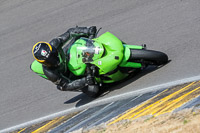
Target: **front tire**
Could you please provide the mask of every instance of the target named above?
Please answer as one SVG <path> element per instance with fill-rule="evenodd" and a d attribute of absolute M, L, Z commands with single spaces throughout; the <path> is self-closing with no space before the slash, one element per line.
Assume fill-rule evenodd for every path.
<path fill-rule="evenodd" d="M 165 53 L 157 51 L 152 50 L 136 49 L 131 49 L 131 54 L 130 59 L 134 61 L 134 62 L 143 63 L 147 65 L 162 65 L 167 63 L 168 61 L 168 57 Z"/>

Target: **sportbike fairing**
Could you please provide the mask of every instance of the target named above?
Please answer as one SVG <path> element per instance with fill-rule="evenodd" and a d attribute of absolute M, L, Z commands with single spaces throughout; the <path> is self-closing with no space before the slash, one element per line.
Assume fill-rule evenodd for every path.
<path fill-rule="evenodd" d="M 78 43 L 77 46 L 77 60 L 78 64 L 83 63 L 89 63 L 93 62 L 93 61 L 98 59 L 101 58 L 104 52 L 104 48 L 103 48 L 102 44 L 100 44 L 96 42 L 93 40 L 85 38 L 81 38 L 81 43 Z"/>

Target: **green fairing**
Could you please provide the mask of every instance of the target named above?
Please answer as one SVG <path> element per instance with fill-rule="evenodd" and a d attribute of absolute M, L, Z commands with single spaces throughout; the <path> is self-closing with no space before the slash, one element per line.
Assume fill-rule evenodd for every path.
<path fill-rule="evenodd" d="M 123 79 L 129 75 L 127 74 L 121 73 L 119 70 L 116 72 L 112 74 L 108 75 L 107 73 L 112 71 L 118 68 L 119 64 L 120 64 L 124 57 L 124 48 L 121 41 L 115 36 L 109 32 L 106 32 L 98 38 L 94 39 L 97 42 L 102 43 L 105 49 L 105 52 L 104 57 L 103 57 L 99 59 L 94 61 L 93 64 L 99 67 L 100 68 L 99 73 L 100 75 L 105 74 L 107 74 L 108 79 L 106 80 L 102 80 L 103 83 L 111 83 L 122 80 Z"/>
<path fill-rule="evenodd" d="M 142 46 L 134 45 L 123 44 L 124 46 L 129 48 L 130 49 L 142 49 L 143 47 Z"/>
<path fill-rule="evenodd" d="M 115 36 L 109 32 L 106 32 L 99 37 L 95 39 L 94 40 L 99 43 L 102 43 L 105 49 L 105 53 L 103 57 L 93 62 L 92 63 L 100 68 L 99 72 L 100 76 L 101 74 L 105 74 L 116 69 L 120 63 L 123 57 L 123 52 L 124 48 L 121 41 Z"/>
<path fill-rule="evenodd" d="M 82 62 L 82 58 L 78 58 L 77 60 L 77 45 L 85 43 L 85 41 L 81 39 L 80 39 L 76 41 L 71 47 L 68 52 L 70 54 L 70 58 L 68 63 L 68 67 L 69 69 L 74 75 L 79 76 L 84 75 L 86 68 L 86 64 L 82 63 L 78 63 L 78 62 Z"/>
<path fill-rule="evenodd" d="M 120 62 L 120 67 L 128 67 L 137 68 L 141 68 L 142 66 L 140 63 L 128 62 L 128 60 L 130 56 L 130 48 L 133 49 L 142 49 L 142 46 L 133 45 L 129 45 L 125 44 L 123 45 L 125 50 L 124 51 L 124 59 L 123 57 L 121 64 Z"/>
<path fill-rule="evenodd" d="M 99 68 L 99 75 L 107 75 L 107 80 L 100 80 L 102 79 L 96 77 L 97 82 L 110 83 L 112 83 L 123 79 L 129 75 L 127 74 L 121 73 L 119 70 L 114 73 L 110 74 L 106 74 L 117 69 L 119 67 L 117 66 L 124 67 L 141 68 L 141 64 L 139 63 L 127 62 L 130 56 L 130 48 L 133 49 L 142 49 L 142 46 L 130 45 L 124 44 L 123 46 L 121 41 L 115 36 L 109 32 L 107 32 L 103 34 L 100 37 L 93 39 L 94 41 L 93 43 L 95 47 L 102 47 L 102 45 L 104 49 L 104 53 L 103 57 L 95 58 L 95 56 L 92 58 L 95 60 L 89 63 L 93 64 Z M 86 65 L 83 61 L 82 55 L 84 50 L 80 51 L 76 49 L 84 49 L 86 42 L 84 39 L 85 38 L 81 38 L 75 42 L 69 50 L 68 53 L 70 53 L 70 59 L 68 65 L 69 70 L 74 74 L 77 76 L 85 75 Z"/>
<path fill-rule="evenodd" d="M 117 72 L 108 76 L 106 76 L 110 78 L 110 80 L 102 80 L 104 84 L 105 83 L 111 83 L 122 80 L 123 79 L 127 77 L 129 75 L 124 73 L 123 73 L 118 70 Z"/>
<path fill-rule="evenodd" d="M 117 37 L 112 34 L 108 32 L 106 32 L 98 38 L 94 39 L 96 41 L 100 43 L 102 43 L 105 48 L 106 53 L 103 58 L 97 60 L 92 63 L 94 64 L 100 68 L 99 74 L 105 74 L 117 68 L 118 66 L 123 67 L 141 68 L 142 65 L 140 63 L 128 62 L 127 62 L 130 56 L 130 49 L 142 49 L 142 46 L 132 45 L 128 45 L 126 44 L 122 45 L 122 43 Z M 128 74 L 122 73 L 119 70 L 113 74 L 106 76 L 110 78 L 110 80 L 103 80 L 103 83 L 111 83 L 122 80 L 123 79 L 128 76 Z M 99 66 L 98 61 L 102 61 L 102 65 L 100 65 Z M 116 56 L 120 57 L 119 58 L 119 60 L 115 59 Z M 109 58 L 105 58 L 105 56 L 109 56 Z"/>

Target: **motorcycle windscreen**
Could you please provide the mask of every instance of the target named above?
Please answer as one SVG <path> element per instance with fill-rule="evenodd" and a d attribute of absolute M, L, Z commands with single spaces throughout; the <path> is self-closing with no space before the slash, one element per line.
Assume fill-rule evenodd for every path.
<path fill-rule="evenodd" d="M 102 54 L 104 50 L 103 48 L 93 45 L 86 45 L 88 46 L 84 45 L 80 45 L 80 43 L 77 48 L 77 60 L 78 64 L 83 63 L 89 63 L 93 62 L 93 61 L 98 59 L 101 58 Z"/>

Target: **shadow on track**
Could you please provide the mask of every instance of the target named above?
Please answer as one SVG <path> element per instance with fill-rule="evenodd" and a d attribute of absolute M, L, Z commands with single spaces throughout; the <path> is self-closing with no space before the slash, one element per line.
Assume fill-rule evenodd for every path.
<path fill-rule="evenodd" d="M 98 97 L 102 97 L 111 92 L 115 90 L 121 89 L 122 88 L 128 85 L 144 76 L 148 74 L 157 70 L 166 65 L 166 64 L 164 65 L 159 67 L 155 66 L 149 66 L 147 67 L 143 70 L 139 71 L 133 74 L 135 75 L 131 77 L 129 77 L 120 82 L 112 84 L 109 84 L 102 89 L 101 90 L 101 91 Z M 63 103 L 66 104 L 70 104 L 78 101 L 78 104 L 77 102 L 76 107 L 79 107 L 88 103 L 96 99 L 94 98 L 92 98 L 83 93 L 82 93 L 78 95 L 69 100 L 67 100 L 67 101 Z M 168 64 L 170 61 L 167 63 Z"/>
<path fill-rule="evenodd" d="M 76 107 L 79 107 L 86 104 L 91 102 L 92 101 L 96 99 L 94 98 L 92 98 L 83 93 L 80 94 L 70 99 L 63 103 L 65 104 L 69 104 L 73 103 L 78 102 L 76 105 Z"/>

